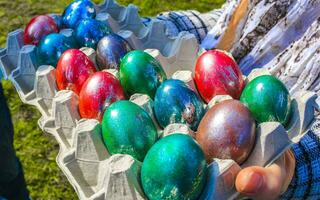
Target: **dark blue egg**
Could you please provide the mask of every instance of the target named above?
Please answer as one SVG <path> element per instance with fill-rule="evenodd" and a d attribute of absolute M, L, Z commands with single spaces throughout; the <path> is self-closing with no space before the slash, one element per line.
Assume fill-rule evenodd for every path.
<path fill-rule="evenodd" d="M 183 123 L 188 125 L 192 130 L 196 130 L 205 112 L 204 105 L 200 99 L 195 92 L 191 89 L 183 82 L 179 80 L 167 80 L 160 85 L 156 92 L 154 103 L 154 109 L 156 117 L 160 125 L 164 128 L 168 125 L 174 123 Z"/>
<path fill-rule="evenodd" d="M 41 65 L 50 65 L 54 67 L 56 67 L 56 65 L 60 57 L 63 53 L 65 51 L 69 49 L 76 48 L 77 48 L 77 44 L 72 39 L 67 37 L 62 34 L 54 33 L 52 33 L 43 38 L 38 46 L 38 61 L 39 59 Z"/>
<path fill-rule="evenodd" d="M 93 19 L 83 19 L 85 20 L 81 20 L 77 27 L 75 32 L 76 38 L 79 44 L 83 47 L 89 47 L 95 49 L 98 43 L 104 36 L 108 35 L 111 31 L 109 27 L 106 23 Z"/>
<path fill-rule="evenodd" d="M 76 28 L 77 24 L 83 19 L 92 18 L 90 19 L 95 18 L 96 14 L 95 6 L 91 1 L 87 0 L 77 0 L 79 1 L 75 1 L 68 5 L 64 11 L 62 18 L 63 25 L 67 28 Z"/>
<path fill-rule="evenodd" d="M 54 18 L 54 20 L 57 25 L 59 30 L 62 29 L 62 16 L 59 14 L 51 14 L 47 15 L 50 16 L 53 20 Z"/>
<path fill-rule="evenodd" d="M 114 34 L 111 34 L 101 39 L 97 47 L 97 63 L 100 69 L 111 69 L 109 68 L 115 69 L 119 69 L 120 64 L 120 60 L 130 51 L 133 50 L 129 44 L 125 39 L 118 35 Z"/>

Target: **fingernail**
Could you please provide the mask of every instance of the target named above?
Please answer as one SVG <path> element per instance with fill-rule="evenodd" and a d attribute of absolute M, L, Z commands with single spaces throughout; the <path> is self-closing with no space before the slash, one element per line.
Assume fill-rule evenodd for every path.
<path fill-rule="evenodd" d="M 263 178 L 261 174 L 260 173 L 250 172 L 249 174 L 242 179 L 242 186 L 243 187 L 239 188 L 241 193 L 248 195 L 254 195 L 258 193 L 263 183 Z"/>

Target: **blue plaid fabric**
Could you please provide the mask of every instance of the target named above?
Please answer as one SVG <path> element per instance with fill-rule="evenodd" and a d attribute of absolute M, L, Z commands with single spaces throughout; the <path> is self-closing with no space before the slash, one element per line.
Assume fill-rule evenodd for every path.
<path fill-rule="evenodd" d="M 174 11 L 162 13 L 156 17 L 157 19 L 162 21 L 166 24 L 167 30 L 167 34 L 170 36 L 177 36 L 180 32 L 185 31 L 189 32 L 195 35 L 199 43 L 204 39 L 208 32 L 215 24 L 222 12 L 222 10 L 215 10 L 211 12 L 202 14 L 197 11 L 191 10 L 186 11 Z M 145 18 L 143 22 L 147 27 L 152 20 L 151 18 Z"/>
<path fill-rule="evenodd" d="M 281 199 L 320 199 L 320 137 L 320 118 L 319 116 L 312 125 L 310 130 L 302 140 L 297 144 L 292 147 L 296 160 L 296 166 L 295 173 L 294 177 L 289 186 L 288 190 L 282 195 Z"/>
<path fill-rule="evenodd" d="M 286 192 L 281 197 L 281 199 L 309 199 L 313 200 L 320 199 L 320 117 L 313 123 L 313 124 L 311 129 L 301 141 L 292 147 L 296 160 L 296 166 L 294 178 Z M 178 35 L 179 32 L 183 31 L 187 31 L 195 35 L 200 44 L 208 32 L 214 26 L 222 12 L 222 10 L 215 10 L 205 14 L 201 14 L 195 11 L 177 11 L 164 13 L 158 16 L 157 18 L 164 21 L 167 26 L 167 33 L 173 36 Z M 146 20 L 146 26 L 150 23 L 151 19 Z"/>

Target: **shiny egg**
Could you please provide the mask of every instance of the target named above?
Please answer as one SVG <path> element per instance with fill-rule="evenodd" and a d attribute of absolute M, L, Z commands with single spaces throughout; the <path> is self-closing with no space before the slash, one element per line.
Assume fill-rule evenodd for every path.
<path fill-rule="evenodd" d="M 120 61 L 129 51 L 133 50 L 129 44 L 125 39 L 120 36 L 116 34 L 110 34 L 99 41 L 97 48 L 97 63 L 100 69 L 118 69 L 119 71 L 120 65 Z"/>
<path fill-rule="evenodd" d="M 111 74 L 105 71 L 95 72 L 91 77 L 89 77 L 82 87 L 79 97 L 79 111 L 82 118 L 92 119 L 96 119 L 102 121 L 103 114 L 107 107 L 108 107 L 113 103 L 119 100 L 123 100 L 126 98 L 122 87 L 119 80 Z"/>
<path fill-rule="evenodd" d="M 57 25 L 55 21 L 52 17 L 45 15 L 42 15 L 32 18 L 26 27 L 24 31 L 24 44 L 38 45 L 41 40 L 42 39 L 46 36 L 51 33 L 57 33 L 59 30 Z"/>
<path fill-rule="evenodd" d="M 138 50 L 134 50 L 125 55 L 121 61 L 120 70 L 120 80 L 123 87 L 128 96 L 138 93 L 147 94 L 153 99 L 157 89 L 166 78 L 166 75 L 161 65 L 157 60 L 147 53 L 143 51 Z"/>
<path fill-rule="evenodd" d="M 57 85 L 59 90 L 71 90 L 78 94 L 79 94 L 82 87 L 86 80 L 97 71 L 92 61 L 81 51 L 77 49 L 70 49 L 63 53 L 63 54 L 59 60 L 56 71 L 56 79 Z"/>
<path fill-rule="evenodd" d="M 170 124 L 175 123 L 183 123 L 188 125 L 192 130 L 196 130 L 205 112 L 204 105 L 201 100 L 193 90 L 188 87 L 185 83 L 179 80 L 172 80 L 174 79 L 164 81 L 157 90 L 154 101 L 154 109 L 156 118 L 160 125 L 164 128 Z"/>
<path fill-rule="evenodd" d="M 58 61 L 61 56 L 66 50 L 79 47 L 78 46 L 78 44 L 74 42 L 73 38 L 70 38 L 58 33 L 51 33 L 42 39 L 38 46 L 37 50 L 38 54 L 37 53 L 38 59 L 41 65 L 52 65 L 50 66 L 56 67 Z"/>
<path fill-rule="evenodd" d="M 96 49 L 98 43 L 103 37 L 108 35 L 111 31 L 107 24 L 103 22 L 93 19 L 84 19 L 80 21 L 75 30 L 75 36 L 78 42 L 81 46 L 82 47 L 89 47 L 95 49 Z"/>
<path fill-rule="evenodd" d="M 103 117 L 102 124 L 102 134 L 104 143 L 108 151 L 111 155 L 116 154 L 129 154 L 134 158 L 142 162 L 145 156 L 149 150 L 157 140 L 158 136 L 157 130 L 151 118 L 147 112 L 139 106 L 129 101 L 125 100 L 121 100 L 116 102 L 112 104 L 106 110 Z"/>
<path fill-rule="evenodd" d="M 76 28 L 79 22 L 83 19 L 92 19 L 96 17 L 96 13 L 95 6 L 90 0 L 76 0 L 69 4 L 64 11 L 62 16 L 62 20 L 63 26 L 65 26 L 67 28 L 72 28 L 72 29 Z"/>
<path fill-rule="evenodd" d="M 195 200 L 199 197 L 206 183 L 207 167 L 204 154 L 199 145 L 195 142 L 191 136 L 177 133 L 165 137 L 158 141 L 150 150 L 147 154 L 142 164 L 141 173 L 141 180 L 143 189 L 148 199 L 153 200 L 167 199 L 174 200 L 183 200 L 181 199 Z"/>
<path fill-rule="evenodd" d="M 240 165 L 248 158 L 255 143 L 255 138 L 256 134 L 255 129 L 256 125 L 254 119 L 251 115 L 249 110 L 239 100 L 225 100 L 215 105 L 207 111 L 200 123 L 196 135 L 196 139 L 202 148 L 206 156 L 208 163 L 212 162 L 214 158 L 225 159 L 231 159 L 235 161 Z"/>
<path fill-rule="evenodd" d="M 239 67 L 233 58 L 224 51 L 216 50 L 209 50 L 201 55 L 196 62 L 195 73 L 194 79 L 199 93 L 205 101 L 207 103 L 214 97 L 217 95 L 229 95 L 235 99 L 239 99 L 244 86 L 244 79 Z"/>
<path fill-rule="evenodd" d="M 259 123 L 266 122 L 274 121 L 279 122 L 285 126 L 291 115 L 291 98 L 289 93 L 285 85 L 281 81 L 274 77 L 270 75 L 263 75 L 265 76 L 260 76 L 250 81 L 243 91 L 240 100 L 242 102 L 248 107 L 253 116 Z"/>

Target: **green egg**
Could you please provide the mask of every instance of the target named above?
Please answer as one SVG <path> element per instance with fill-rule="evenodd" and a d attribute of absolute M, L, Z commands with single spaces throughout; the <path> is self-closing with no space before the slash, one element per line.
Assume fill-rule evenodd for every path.
<path fill-rule="evenodd" d="M 182 134 L 174 134 L 165 137 L 158 141 L 148 152 L 142 165 L 141 174 L 141 178 L 143 189 L 147 197 L 151 200 L 160 200 L 164 199 L 177 200 L 194 200 L 198 198 L 202 191 L 206 183 L 207 169 L 204 153 L 196 142 L 190 136 Z"/>
<path fill-rule="evenodd" d="M 136 51 L 132 51 L 125 55 L 121 61 L 120 68 L 120 81 L 122 85 L 128 96 L 138 93 L 146 94 L 153 98 L 157 89 L 163 81 L 167 79 L 165 72 L 160 64 L 157 60 L 147 53 L 139 50 L 134 50 Z"/>
<path fill-rule="evenodd" d="M 249 109 L 249 110 L 258 123 L 276 121 L 284 125 L 288 122 L 291 114 L 291 99 L 288 91 L 285 85 L 281 81 L 274 77 L 270 75 L 264 75 L 256 78 L 247 84 L 239 100 L 246 105 Z"/>
<path fill-rule="evenodd" d="M 137 105 L 129 101 L 123 100 L 114 103 L 105 111 L 102 122 L 102 134 L 104 143 L 108 150 L 110 154 L 128 154 L 132 156 L 137 160 L 142 161 L 150 148 L 156 142 L 158 137 L 157 130 L 151 118 L 147 112 Z"/>

